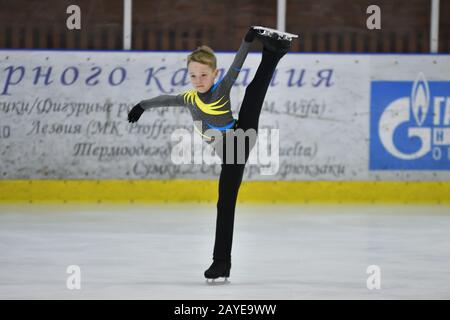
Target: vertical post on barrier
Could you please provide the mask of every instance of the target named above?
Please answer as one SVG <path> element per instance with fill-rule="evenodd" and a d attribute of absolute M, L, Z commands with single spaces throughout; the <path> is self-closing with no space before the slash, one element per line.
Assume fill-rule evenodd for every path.
<path fill-rule="evenodd" d="M 433 53 L 438 53 L 439 37 L 439 0 L 430 0 L 432 1 L 431 6 L 431 16 L 430 37 L 430 52 Z"/>
<path fill-rule="evenodd" d="M 285 31 L 286 19 L 286 0 L 277 0 L 277 29 L 281 31 Z"/>
<path fill-rule="evenodd" d="M 123 49 L 125 50 L 129 50 L 131 49 L 132 29 L 132 0 L 124 0 L 124 6 L 123 27 Z"/>

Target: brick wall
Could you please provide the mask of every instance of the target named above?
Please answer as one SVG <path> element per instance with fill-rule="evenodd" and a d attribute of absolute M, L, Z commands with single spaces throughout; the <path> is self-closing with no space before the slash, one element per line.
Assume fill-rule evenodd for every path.
<path fill-rule="evenodd" d="M 295 42 L 294 51 L 321 52 L 429 52 L 430 0 L 287 0 L 287 30 L 301 35 L 300 41 Z M 166 0 L 162 1 L 144 0 L 133 0 L 133 29 L 132 48 L 138 50 L 191 50 L 201 44 L 208 44 L 216 50 L 236 50 L 249 25 L 264 25 L 276 28 L 276 0 Z M 123 0 L 0 0 L 0 48 L 67 48 L 90 49 L 122 49 Z M 440 52 L 450 52 L 450 0 L 441 0 L 440 29 Z M 74 31 L 66 30 L 66 8 L 72 4 L 80 5 L 82 29 Z M 381 7 L 381 30 L 367 30 L 366 25 L 366 8 L 373 3 Z"/>
<path fill-rule="evenodd" d="M 340 0 L 287 0 L 287 29 L 291 30 L 296 33 L 303 33 L 304 41 L 297 42 L 297 50 L 306 51 L 369 52 L 429 52 L 430 0 L 360 0 L 356 1 Z M 370 30 L 365 26 L 368 15 L 365 10 L 372 4 L 377 4 L 381 10 L 381 30 Z"/>

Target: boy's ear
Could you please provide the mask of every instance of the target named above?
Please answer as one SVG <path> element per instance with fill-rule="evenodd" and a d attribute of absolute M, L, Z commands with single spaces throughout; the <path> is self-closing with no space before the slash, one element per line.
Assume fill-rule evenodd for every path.
<path fill-rule="evenodd" d="M 219 71 L 220 70 L 216 69 L 213 74 L 214 74 L 215 79 L 218 75 L 219 73 Z"/>

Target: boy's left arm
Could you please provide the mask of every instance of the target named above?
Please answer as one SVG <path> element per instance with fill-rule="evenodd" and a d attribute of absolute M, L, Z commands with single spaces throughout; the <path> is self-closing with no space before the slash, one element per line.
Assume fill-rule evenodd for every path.
<path fill-rule="evenodd" d="M 255 36 L 255 32 L 251 27 L 244 39 L 242 41 L 239 49 L 235 56 L 232 64 L 228 70 L 226 74 L 216 85 L 217 86 L 219 85 L 225 87 L 223 88 L 230 91 L 232 86 L 236 80 L 243 65 L 250 49 L 251 44 Z"/>

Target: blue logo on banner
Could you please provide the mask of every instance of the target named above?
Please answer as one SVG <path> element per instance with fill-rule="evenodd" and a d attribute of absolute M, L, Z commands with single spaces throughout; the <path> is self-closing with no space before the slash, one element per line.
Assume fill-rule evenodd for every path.
<path fill-rule="evenodd" d="M 415 81 L 373 81 L 371 85 L 370 139 L 370 149 L 369 166 L 370 170 L 450 170 L 450 81 L 427 81 L 421 73 Z"/>

